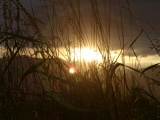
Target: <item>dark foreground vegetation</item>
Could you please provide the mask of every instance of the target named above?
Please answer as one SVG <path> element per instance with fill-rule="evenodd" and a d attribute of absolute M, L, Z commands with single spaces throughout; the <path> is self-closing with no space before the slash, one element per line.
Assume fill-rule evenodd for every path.
<path fill-rule="evenodd" d="M 134 49 L 134 46 L 143 32 L 149 39 L 151 51 L 155 51 L 155 54 L 160 55 L 160 41 L 158 40 L 154 43 L 147 33 L 144 28 L 141 27 L 141 31 L 129 45 L 127 49 L 132 51 L 131 52 L 136 59 L 131 60 L 135 66 L 129 66 L 125 64 L 125 58 L 126 46 L 123 26 L 126 25 L 121 21 L 121 22 L 114 23 L 121 26 L 121 28 L 117 27 L 118 34 L 117 41 L 121 50 L 118 56 L 113 59 L 111 56 L 111 50 L 112 46 L 110 44 L 111 40 L 110 36 L 111 14 L 113 14 L 111 7 L 115 5 L 110 0 L 106 1 L 105 9 L 111 12 L 103 13 L 106 18 L 104 22 L 98 9 L 99 2 L 95 0 L 88 1 L 91 9 L 91 16 L 86 16 L 80 5 L 80 0 L 42 0 L 42 7 L 37 10 L 43 10 L 44 14 L 37 14 L 33 1 L 28 2 L 30 6 L 23 5 L 24 1 L 18 0 L 2 0 L 0 3 L 1 9 L 0 28 L 0 49 L 1 53 L 0 66 L 0 120 L 156 120 L 160 119 L 160 104 L 158 91 L 160 84 L 160 68 L 159 63 L 143 68 L 141 67 L 139 57 Z M 71 60 L 71 48 L 78 47 L 80 48 L 85 46 L 94 47 L 101 53 L 103 62 L 99 63 L 95 61 L 90 62 Z M 117 19 L 122 20 L 122 11 L 125 10 L 133 21 L 139 21 L 132 16 L 132 12 L 129 7 L 129 1 L 125 5 L 127 6 L 120 7 L 120 0 L 116 0 L 119 6 L 118 10 L 121 13 L 113 12 L 120 14 Z M 74 74 L 68 72 L 71 66 L 75 66 L 77 70 Z M 160 37 L 158 32 L 153 26 L 156 36 Z M 63 45 L 65 52 L 59 50 Z M 119 58 L 123 59 L 121 63 L 117 62 Z M 86 18 L 90 21 L 87 25 Z M 91 36 L 91 40 L 86 36 Z M 102 52 L 107 51 L 107 55 Z M 62 55 L 65 59 L 60 58 Z M 91 30 L 91 34 L 87 29 Z"/>

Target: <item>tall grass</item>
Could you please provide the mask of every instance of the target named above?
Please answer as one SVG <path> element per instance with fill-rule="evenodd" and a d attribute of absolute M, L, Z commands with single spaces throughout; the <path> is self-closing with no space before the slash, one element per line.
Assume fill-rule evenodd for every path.
<path fill-rule="evenodd" d="M 87 1 L 88 6 L 86 15 L 84 4 L 81 0 L 54 0 L 50 1 L 42 0 L 42 8 L 44 13 L 45 19 L 44 21 L 36 17 L 38 16 L 35 10 L 34 5 L 30 0 L 31 11 L 29 12 L 19 0 L 14 0 L 10 1 L 4 0 L 1 4 L 3 16 L 0 34 L 1 35 L 0 42 L 5 52 L 2 56 L 0 64 L 1 65 L 0 80 L 0 104 L 0 115 L 1 119 L 75 119 L 93 119 L 97 120 L 102 119 L 116 120 L 123 119 L 159 119 L 159 108 L 160 102 L 153 90 L 155 86 L 159 87 L 160 81 L 154 77 L 148 76 L 147 72 L 151 70 L 154 72 L 159 69 L 159 63 L 149 66 L 142 70 L 139 57 L 134 49 L 134 45 L 143 33 L 147 36 L 151 44 L 151 48 L 155 50 L 157 55 L 159 55 L 159 44 L 155 44 L 140 23 L 138 23 L 142 30 L 133 40 L 133 35 L 131 35 L 131 40 L 129 45 L 126 44 L 125 35 L 125 25 L 122 12 L 127 11 L 131 21 L 131 28 L 133 28 L 132 21 L 138 21 L 131 13 L 129 0 L 123 8 L 120 0 L 114 1 L 99 1 L 93 0 Z M 71 55 L 76 48 L 80 48 L 80 53 L 86 46 L 94 49 L 100 53 L 102 57 L 102 62 L 93 61 L 91 62 L 87 62 L 82 59 L 82 55 L 80 54 L 80 61 L 71 58 Z M 116 38 L 119 45 L 120 51 L 116 57 L 112 58 L 112 40 L 113 14 L 115 17 L 116 28 L 114 28 L 118 37 Z M 127 66 L 125 57 L 127 48 L 131 51 L 136 59 L 132 62 L 139 64 L 136 66 Z M 77 72 L 71 75 L 68 70 L 72 66 L 76 67 Z M 159 35 L 157 30 L 153 27 L 151 28 Z M 120 64 L 118 59 L 122 59 Z M 143 77 L 144 83 L 141 82 Z M 62 46 L 64 50 L 61 50 Z"/>

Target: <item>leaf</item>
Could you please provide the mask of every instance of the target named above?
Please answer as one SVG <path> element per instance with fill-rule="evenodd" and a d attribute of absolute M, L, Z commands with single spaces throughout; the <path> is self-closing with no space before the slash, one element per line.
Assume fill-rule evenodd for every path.
<path fill-rule="evenodd" d="M 27 37 L 25 36 L 12 33 L 4 32 L 0 32 L 2 34 L 10 35 L 11 36 L 16 38 L 20 38 L 29 42 L 34 43 L 38 43 L 45 44 L 43 42 L 38 40 L 39 39 L 34 39 L 30 37 Z"/>
<path fill-rule="evenodd" d="M 133 46 L 133 45 L 137 40 L 143 32 L 143 30 L 141 30 L 141 31 L 131 44 L 128 49 Z"/>
<path fill-rule="evenodd" d="M 142 91 L 143 92 L 147 95 L 157 103 L 160 105 L 160 103 L 157 98 L 156 98 L 145 90 L 143 89 L 141 89 Z"/>
<path fill-rule="evenodd" d="M 110 80 L 111 80 L 115 72 L 116 68 L 120 66 L 124 66 L 124 65 L 120 63 L 115 63 L 117 64 L 113 65 L 112 69 L 111 67 L 110 76 Z"/>
<path fill-rule="evenodd" d="M 160 64 L 160 63 L 158 63 L 153 65 L 152 65 L 146 68 L 141 72 L 141 77 L 142 75 L 142 73 L 143 75 L 146 71 L 151 69 L 154 68 Z"/>
<path fill-rule="evenodd" d="M 44 60 L 40 62 L 36 64 L 35 64 L 32 66 L 22 75 L 19 86 L 19 88 L 22 82 L 25 78 L 26 77 L 31 73 L 37 70 L 45 61 L 46 60 Z"/>
<path fill-rule="evenodd" d="M 9 37 L 7 38 L 6 38 L 1 41 L 0 42 L 1 45 L 4 41 L 5 42 L 10 39 L 13 39 L 13 37 Z"/>

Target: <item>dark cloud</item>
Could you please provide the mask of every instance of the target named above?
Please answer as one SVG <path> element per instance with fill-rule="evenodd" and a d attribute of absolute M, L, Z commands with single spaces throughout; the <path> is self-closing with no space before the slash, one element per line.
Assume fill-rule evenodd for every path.
<path fill-rule="evenodd" d="M 160 16 L 158 15 L 158 11 L 160 11 L 160 1 L 158 0 L 133 0 L 135 1 L 131 1 L 131 9 L 133 13 L 134 16 L 141 20 L 145 22 L 149 22 L 154 25 L 156 25 L 156 28 L 157 26 L 159 30 L 160 28 Z"/>
<path fill-rule="evenodd" d="M 131 17 L 129 13 L 126 9 L 123 9 L 128 7 L 126 0 L 121 0 L 120 3 L 122 12 L 120 15 L 120 10 L 118 0 L 114 0 L 114 4 L 112 0 L 111 12 L 110 35 L 111 48 L 116 49 L 121 49 L 120 45 L 122 42 L 124 36 L 124 41 L 126 45 L 125 48 L 127 50 L 129 46 L 134 40 L 143 28 L 151 38 L 152 39 L 158 39 L 160 36 L 158 36 L 152 28 L 146 23 L 148 22 L 152 24 L 158 30 L 160 30 L 160 15 L 159 17 L 158 13 L 160 10 L 160 1 L 158 0 L 129 0 L 130 3 L 129 6 L 133 16 L 132 15 L 132 20 L 131 22 Z M 56 26 L 60 25 L 63 29 L 61 30 L 67 31 L 63 34 L 70 34 L 69 38 L 61 38 L 59 39 L 64 39 L 66 40 L 60 42 L 62 42 L 67 43 L 70 38 L 72 38 L 71 42 L 74 42 L 73 38 L 75 39 L 75 37 L 76 36 L 72 37 L 73 32 L 77 31 L 76 27 L 70 31 L 71 28 L 67 28 L 71 23 L 67 22 L 70 20 L 67 17 L 66 11 L 59 6 L 61 6 L 59 2 L 59 0 L 55 0 L 55 8 L 57 16 L 57 20 L 53 21 L 53 22 Z M 85 38 L 85 42 L 91 39 L 91 35 L 94 35 L 90 33 L 94 31 L 91 27 L 92 21 L 93 12 L 91 15 L 92 10 L 91 7 L 89 0 L 80 0 L 80 8 L 83 17 L 84 26 L 88 31 L 83 34 L 88 34 L 88 38 L 89 39 Z M 133 46 L 133 47 L 138 55 L 141 55 L 146 56 L 146 55 L 157 54 L 149 49 L 152 46 L 145 34 L 142 34 L 137 40 Z M 45 23 L 46 27 L 46 29 L 42 31 L 46 34 L 50 34 L 48 29 L 49 29 L 48 25 L 47 14 L 45 10 L 45 5 L 43 1 L 44 0 L 32 0 L 33 9 L 36 16 Z M 106 16 L 107 18 L 109 13 L 108 11 L 109 7 L 108 5 L 110 5 L 105 1 L 107 0 L 97 0 L 99 8 L 99 14 L 101 19 L 102 25 L 104 28 L 108 25 L 105 25 L 106 20 Z M 49 11 L 49 15 L 52 16 L 53 6 L 54 4 L 52 0 L 46 0 L 47 8 Z M 21 1 L 24 6 L 30 13 L 32 12 L 30 4 L 30 0 L 21 0 Z M 74 14 L 70 8 L 68 3 L 64 0 L 64 6 L 70 9 L 68 9 L 70 13 L 68 14 L 75 18 Z M 73 0 L 74 4 L 77 5 L 76 0 Z M 122 20 L 123 26 L 121 26 L 121 18 L 122 16 Z M 78 6 L 75 7 L 74 5 L 75 10 L 77 10 Z M 138 21 L 141 25 L 137 24 L 137 19 Z M 59 44 L 60 47 L 64 44 Z M 122 33 L 122 28 L 123 30 L 123 36 Z M 60 33 L 57 34 L 60 35 Z M 58 37 L 57 40 L 59 40 Z"/>

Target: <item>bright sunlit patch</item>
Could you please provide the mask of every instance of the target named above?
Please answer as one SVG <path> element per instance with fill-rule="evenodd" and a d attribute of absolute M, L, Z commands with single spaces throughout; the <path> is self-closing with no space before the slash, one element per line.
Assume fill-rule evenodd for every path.
<path fill-rule="evenodd" d="M 73 74 L 74 72 L 75 74 L 75 68 L 72 67 L 69 69 L 69 73 Z"/>
<path fill-rule="evenodd" d="M 101 62 L 102 61 L 102 57 L 101 54 L 96 50 L 88 48 L 90 47 L 87 47 L 83 48 L 79 49 L 81 48 L 75 48 L 72 53 L 71 56 L 72 61 L 74 60 L 77 61 L 81 61 L 79 60 L 89 62 L 94 61 Z"/>

